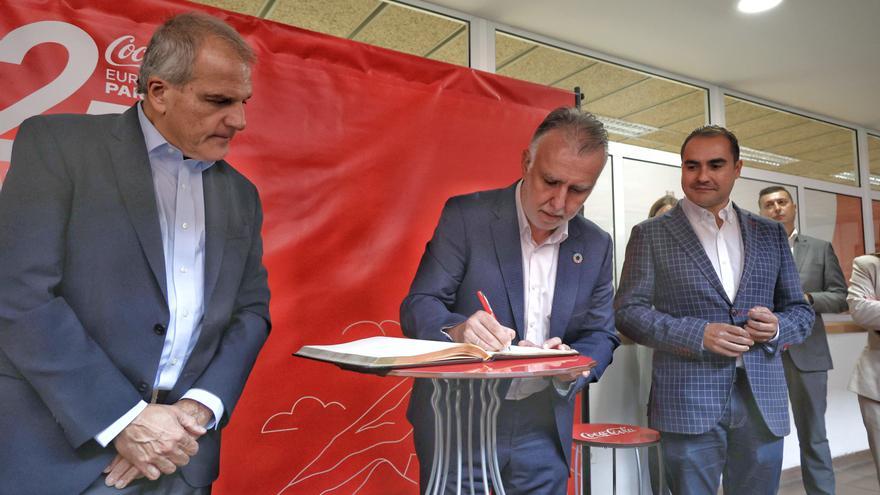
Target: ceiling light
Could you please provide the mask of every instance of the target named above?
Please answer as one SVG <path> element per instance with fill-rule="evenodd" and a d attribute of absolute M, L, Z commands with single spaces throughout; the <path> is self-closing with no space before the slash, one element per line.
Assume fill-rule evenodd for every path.
<path fill-rule="evenodd" d="M 607 132 L 611 134 L 615 134 L 630 138 L 638 137 L 658 131 L 658 128 L 646 125 L 626 121 L 600 115 L 596 115 L 597 119 L 602 122 Z"/>
<path fill-rule="evenodd" d="M 832 175 L 832 177 L 849 182 L 856 183 L 856 177 L 854 173 L 849 171 L 837 173 Z M 869 183 L 873 186 L 880 186 L 880 176 L 874 175 L 869 175 Z"/>
<path fill-rule="evenodd" d="M 739 11 L 750 14 L 763 12 L 771 9 L 780 4 L 783 0 L 739 0 L 737 7 Z"/>
<path fill-rule="evenodd" d="M 745 147 L 741 147 L 740 152 L 740 157 L 741 159 L 764 164 L 776 167 L 789 164 L 798 161 L 798 159 L 791 157 Z"/>

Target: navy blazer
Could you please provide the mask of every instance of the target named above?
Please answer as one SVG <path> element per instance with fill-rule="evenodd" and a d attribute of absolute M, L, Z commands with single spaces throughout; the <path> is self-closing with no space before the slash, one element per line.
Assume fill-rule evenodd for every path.
<path fill-rule="evenodd" d="M 499 323 L 516 331 L 518 340 L 524 337 L 524 307 L 523 266 L 516 209 L 515 184 L 504 189 L 485 191 L 452 198 L 446 203 L 433 236 L 427 245 L 408 295 L 401 305 L 401 325 L 406 336 L 420 339 L 449 341 L 442 329 L 458 325 L 482 307 L 475 293 L 481 289 L 490 302 Z M 620 342 L 613 327 L 612 246 L 610 236 L 593 223 L 577 215 L 569 222 L 569 237 L 560 245 L 555 289 L 550 320 L 549 338 L 558 337 L 582 354 L 592 357 L 597 363 L 591 374 L 591 380 L 598 379 L 612 359 L 612 352 Z M 558 396 L 554 407 L 561 448 L 568 459 L 570 452 L 574 394 L 587 382 L 581 378 L 567 397 Z M 433 414 L 430 405 L 431 384 L 417 379 L 407 415 L 415 427 L 432 428 Z"/>
<path fill-rule="evenodd" d="M 700 434 L 717 424 L 727 403 L 735 376 L 735 358 L 722 356 L 703 349 L 703 330 L 710 321 L 742 326 L 747 322 L 749 308 L 759 305 L 772 309 L 779 321 L 778 339 L 771 344 L 756 344 L 742 356 L 751 388 L 767 426 L 774 435 L 783 436 L 789 432 L 787 389 L 780 354 L 784 345 L 802 342 L 810 332 L 814 318 L 813 310 L 804 297 L 783 225 L 735 207 L 740 225 L 744 250 L 743 272 L 735 299 L 731 302 L 680 204 L 669 212 L 635 226 L 631 234 L 615 303 L 617 329 L 635 341 L 655 349 L 649 419 L 650 426 L 665 432 Z"/>
<path fill-rule="evenodd" d="M 32 117 L 21 124 L 12 150 L 12 164 L 0 196 L 0 410 L 0 494 L 77 494 L 96 479 L 116 453 L 113 447 L 102 448 L 92 439 L 142 399 L 149 401 L 169 319 L 162 241 L 150 164 L 134 106 L 122 115 L 57 115 Z M 174 403 L 190 388 L 202 388 L 219 396 L 226 410 L 218 424 L 225 425 L 269 330 L 267 273 L 262 265 L 261 209 L 256 187 L 222 160 L 203 173 L 206 220 L 204 313 L 201 334 L 167 402 Z M 218 476 L 220 430 L 211 430 L 199 440 L 200 451 L 181 471 L 190 485 L 205 486 Z"/>

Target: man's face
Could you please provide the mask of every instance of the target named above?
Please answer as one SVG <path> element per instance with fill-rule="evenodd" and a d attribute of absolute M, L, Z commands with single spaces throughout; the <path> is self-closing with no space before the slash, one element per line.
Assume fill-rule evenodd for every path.
<path fill-rule="evenodd" d="M 759 200 L 760 214 L 765 217 L 773 219 L 784 224 L 789 233 L 793 231 L 797 208 L 788 193 L 784 191 L 778 191 L 761 196 Z"/>
<path fill-rule="evenodd" d="M 533 158 L 528 149 L 523 152 L 522 160 L 523 172 L 523 182 L 521 190 L 521 202 L 535 241 L 539 243 L 544 241 L 552 231 L 571 219 L 578 211 L 591 192 L 605 164 L 605 157 L 602 149 L 579 155 L 577 145 L 567 140 L 564 131 L 553 130 L 541 136 Z"/>
<path fill-rule="evenodd" d="M 185 156 L 206 161 L 220 160 L 228 153 L 231 140 L 236 132 L 244 129 L 246 124 L 244 105 L 251 95 L 250 69 L 227 43 L 215 38 L 208 38 L 202 44 L 196 57 L 191 80 L 179 87 L 153 76 L 148 83 L 147 101 L 158 115 L 152 120 L 157 129 L 171 144 L 180 149 Z"/>
<path fill-rule="evenodd" d="M 681 185 L 685 195 L 692 202 L 716 214 L 726 206 L 735 181 L 739 176 L 742 166 L 741 160 L 734 162 L 729 141 L 723 136 L 699 137 L 691 139 L 683 150 L 682 159 Z"/>

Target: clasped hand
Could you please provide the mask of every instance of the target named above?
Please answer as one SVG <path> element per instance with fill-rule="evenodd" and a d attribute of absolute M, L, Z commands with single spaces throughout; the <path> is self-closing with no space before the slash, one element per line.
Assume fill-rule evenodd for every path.
<path fill-rule="evenodd" d="M 194 400 L 184 399 L 173 405 L 149 404 L 113 441 L 118 454 L 104 470 L 107 475 L 105 485 L 122 489 L 134 480 L 144 476 L 151 480 L 156 480 L 163 474 L 171 474 L 180 466 L 185 466 L 198 451 L 197 439 L 206 432 L 204 426 L 213 416 L 208 408 Z"/>
<path fill-rule="evenodd" d="M 703 343 L 704 348 L 712 352 L 729 357 L 739 357 L 756 343 L 765 343 L 773 339 L 778 331 L 778 317 L 766 307 L 760 306 L 755 306 L 748 311 L 748 319 L 744 327 L 740 327 L 722 323 L 709 323 L 704 330 Z"/>

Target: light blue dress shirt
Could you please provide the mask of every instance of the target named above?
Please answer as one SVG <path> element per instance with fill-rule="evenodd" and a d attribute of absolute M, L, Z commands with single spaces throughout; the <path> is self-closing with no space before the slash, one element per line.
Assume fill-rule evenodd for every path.
<path fill-rule="evenodd" d="M 172 390 L 197 342 L 201 330 L 204 306 L 205 211 L 202 173 L 214 163 L 185 158 L 182 153 L 165 139 L 147 118 L 139 104 L 138 115 L 148 152 L 157 204 L 163 244 L 168 304 L 170 317 L 153 387 L 160 390 Z M 198 401 L 213 411 L 214 419 L 207 427 L 214 426 L 224 411 L 222 401 L 215 395 L 203 389 L 190 389 L 182 397 Z M 142 401 L 125 415 L 95 437 L 104 447 L 148 405 Z"/>

